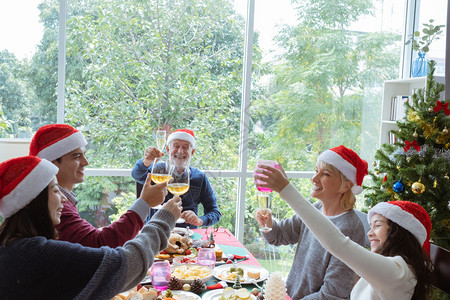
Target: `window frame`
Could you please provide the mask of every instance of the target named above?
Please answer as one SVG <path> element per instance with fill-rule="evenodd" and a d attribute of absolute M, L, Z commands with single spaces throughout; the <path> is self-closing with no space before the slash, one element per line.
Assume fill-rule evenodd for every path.
<path fill-rule="evenodd" d="M 240 132 L 239 155 L 239 162 L 237 170 L 203 170 L 209 177 L 237 178 L 238 186 L 236 198 L 236 230 L 235 235 L 240 242 L 243 242 L 244 236 L 245 203 L 246 185 L 246 179 L 253 177 L 253 172 L 247 170 L 248 152 L 249 116 L 250 106 L 252 61 L 252 52 L 254 28 L 255 0 L 247 0 L 247 15 L 245 23 L 244 67 L 243 71 L 242 94 Z M 65 88 L 66 34 L 67 4 L 67 0 L 60 0 L 59 24 L 58 67 L 57 113 L 57 123 L 64 123 L 65 99 Z M 405 25 L 403 37 L 403 43 L 414 32 L 418 25 L 418 9 L 420 6 L 420 0 L 406 0 L 406 8 L 404 13 Z M 413 51 L 411 45 L 404 45 L 401 54 L 401 62 L 399 68 L 399 78 L 408 78 L 413 58 Z M 88 168 L 86 171 L 86 176 L 131 176 L 131 169 Z M 285 172 L 289 178 L 311 178 L 315 172 Z"/>

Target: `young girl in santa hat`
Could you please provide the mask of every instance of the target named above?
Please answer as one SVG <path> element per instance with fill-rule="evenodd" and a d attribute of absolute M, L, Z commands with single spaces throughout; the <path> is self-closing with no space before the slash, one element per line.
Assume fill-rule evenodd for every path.
<path fill-rule="evenodd" d="M 270 232 L 262 234 L 266 241 L 273 245 L 297 245 L 295 256 L 286 283 L 288 295 L 294 300 L 306 298 L 311 299 L 347 299 L 350 294 L 356 274 L 340 260 L 333 256 L 322 246 L 302 220 L 296 215 L 275 223 L 270 215 L 266 217 L 257 210 L 255 217 L 258 222 L 272 228 Z M 362 190 L 361 185 L 362 179 L 367 172 L 367 163 L 351 150 L 342 146 L 330 150 L 319 156 L 316 168 L 316 175 L 312 178 L 313 186 L 311 196 L 320 200 L 314 204 L 314 210 L 328 219 L 346 236 L 362 246 L 365 241 L 364 229 L 359 217 L 353 209 L 355 201 L 355 194 L 359 194 Z M 350 161 L 346 161 L 344 157 Z"/>
<path fill-rule="evenodd" d="M 257 172 L 264 175 L 255 175 L 255 179 L 263 181 L 260 185 L 274 190 L 293 208 L 297 215 L 316 237 L 322 246 L 356 272 L 360 278 L 354 286 L 349 299 L 426 299 L 428 295 L 431 263 L 427 255 L 429 251 L 429 239 L 431 228 L 431 223 L 429 215 L 420 205 L 407 201 L 395 201 L 379 203 L 369 210 L 368 217 L 371 230 L 367 233 L 371 244 L 371 251 L 367 250 L 343 235 L 333 224 L 308 202 L 294 186 L 290 183 L 283 170 L 279 170 L 271 167 L 265 167 Z M 325 152 L 323 155 L 326 160 L 340 159 L 335 155 L 340 152 L 329 149 L 335 153 Z M 346 157 L 344 161 L 340 161 L 342 167 L 346 168 Z M 358 171 L 350 167 L 346 171 Z M 355 183 L 359 186 L 363 181 Z"/>
<path fill-rule="evenodd" d="M 110 299 L 120 292 L 133 288 L 145 277 L 156 253 L 167 247 L 170 233 L 181 214 L 180 198 L 176 197 L 166 203 L 163 207 L 142 230 L 142 232 L 123 246 L 113 249 L 107 247 L 92 248 L 57 240 L 55 225 L 59 224 L 62 208 L 66 199 L 59 190 L 55 176 L 59 169 L 49 161 L 33 156 L 26 156 L 8 160 L 0 164 L 0 215 L 5 218 L 0 227 L 0 299 Z M 159 204 L 164 200 L 162 195 Z M 149 181 L 143 187 L 149 186 Z"/>

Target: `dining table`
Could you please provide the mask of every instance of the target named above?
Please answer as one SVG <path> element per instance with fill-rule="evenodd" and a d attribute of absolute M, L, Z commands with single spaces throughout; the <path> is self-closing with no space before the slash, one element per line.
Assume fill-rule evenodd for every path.
<path fill-rule="evenodd" d="M 223 251 L 223 256 L 227 256 L 228 254 L 242 256 L 246 256 L 246 258 L 244 259 L 237 260 L 236 264 L 239 266 L 239 264 L 256 266 L 258 267 L 262 267 L 256 258 L 245 247 L 227 228 L 223 227 L 214 228 L 212 227 L 203 228 L 191 229 L 194 232 L 193 239 L 209 239 L 212 233 L 214 239 L 215 245 Z M 211 279 L 206 282 L 206 286 L 210 286 L 215 284 L 219 282 L 219 280 L 213 276 Z M 258 287 L 251 283 L 245 283 L 245 282 L 241 285 L 251 291 L 254 287 Z M 262 286 L 264 282 L 258 282 L 259 287 L 258 288 Z M 286 300 L 291 300 L 290 296 L 286 296 Z M 201 294 L 203 295 L 210 290 L 207 290 Z M 232 286 L 231 282 L 228 286 Z"/>

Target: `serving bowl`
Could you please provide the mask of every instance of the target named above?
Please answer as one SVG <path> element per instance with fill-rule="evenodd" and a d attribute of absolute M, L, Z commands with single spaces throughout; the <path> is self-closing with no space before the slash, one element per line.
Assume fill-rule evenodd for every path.
<path fill-rule="evenodd" d="M 196 279 L 201 279 L 205 283 L 212 278 L 213 274 L 213 269 L 210 267 L 197 264 L 183 264 L 179 265 L 171 265 L 171 276 L 176 278 L 180 280 L 184 284 L 190 284 Z"/>

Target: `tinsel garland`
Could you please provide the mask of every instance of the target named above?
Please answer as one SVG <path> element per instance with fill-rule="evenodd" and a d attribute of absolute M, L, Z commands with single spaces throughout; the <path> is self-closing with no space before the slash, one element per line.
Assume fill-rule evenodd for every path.
<path fill-rule="evenodd" d="M 420 151 L 416 151 L 414 148 L 410 148 L 406 153 L 403 148 L 396 149 L 395 151 L 390 154 L 389 159 L 392 161 L 394 161 L 396 155 L 403 155 L 407 157 L 411 157 L 412 156 L 417 155 L 422 158 L 424 158 L 426 154 L 427 150 L 430 146 L 426 144 L 425 144 L 421 147 Z M 450 162 L 450 149 L 439 149 L 435 150 L 433 155 L 433 159 L 444 158 L 449 164 Z"/>

